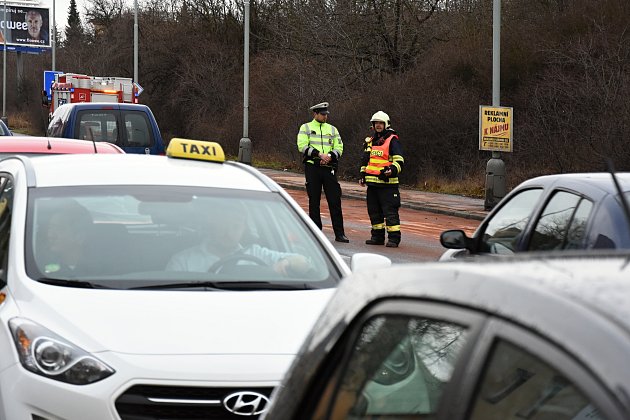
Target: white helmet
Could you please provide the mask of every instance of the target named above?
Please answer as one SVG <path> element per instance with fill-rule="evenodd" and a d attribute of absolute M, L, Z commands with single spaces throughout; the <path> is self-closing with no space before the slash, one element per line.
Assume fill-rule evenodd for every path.
<path fill-rule="evenodd" d="M 381 122 L 385 123 L 385 128 L 389 128 L 390 126 L 390 119 L 388 115 L 384 112 L 383 111 L 379 111 L 374 114 L 373 115 L 370 121 L 373 123 L 379 121 L 377 122 Z"/>

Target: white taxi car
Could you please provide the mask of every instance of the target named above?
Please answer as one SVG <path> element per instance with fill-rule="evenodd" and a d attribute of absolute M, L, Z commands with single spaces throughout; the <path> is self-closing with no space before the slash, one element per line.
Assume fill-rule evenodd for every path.
<path fill-rule="evenodd" d="M 278 384 L 312 325 L 342 278 L 351 272 L 332 245 L 281 187 L 252 167 L 225 160 L 222 148 L 217 143 L 172 139 L 166 156 L 122 155 L 62 155 L 33 158 L 14 156 L 0 162 L 0 418 L 13 420 L 104 419 L 161 419 L 256 418 L 265 408 L 274 385 Z M 352 261 L 366 269 L 389 264 L 389 259 L 356 255 Z"/>

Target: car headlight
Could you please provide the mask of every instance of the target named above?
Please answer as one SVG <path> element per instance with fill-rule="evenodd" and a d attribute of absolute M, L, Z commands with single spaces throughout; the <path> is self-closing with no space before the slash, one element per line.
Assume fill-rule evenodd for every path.
<path fill-rule="evenodd" d="M 32 321 L 22 318 L 11 318 L 9 324 L 22 366 L 30 371 L 48 378 L 76 385 L 83 385 L 93 383 L 112 375 L 115 371 L 110 367 L 90 354 L 44 327 Z"/>

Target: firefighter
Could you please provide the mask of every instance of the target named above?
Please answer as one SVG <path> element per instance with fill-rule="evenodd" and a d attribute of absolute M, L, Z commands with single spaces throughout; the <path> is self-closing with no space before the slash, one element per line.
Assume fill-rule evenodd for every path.
<path fill-rule="evenodd" d="M 365 241 L 369 245 L 385 245 L 386 230 L 388 240 L 386 246 L 395 248 L 399 246 L 401 239 L 399 212 L 400 204 L 400 197 L 398 176 L 401 172 L 404 164 L 403 150 L 397 134 L 390 126 L 390 118 L 384 111 L 378 111 L 371 117 L 373 136 L 365 138 L 364 151 L 361 164 L 359 184 L 363 186 L 367 185 L 367 207 L 371 225 L 371 238 Z"/>
<path fill-rule="evenodd" d="M 307 193 L 309 198 L 309 216 L 318 227 L 322 230 L 322 222 L 320 212 L 321 192 L 323 188 L 327 200 L 336 242 L 348 243 L 349 239 L 345 236 L 341 203 L 341 187 L 337 179 L 337 171 L 338 163 L 343 151 L 343 144 L 338 131 L 333 125 L 327 123 L 328 113 L 328 102 L 322 102 L 309 108 L 313 115 L 313 120 L 301 125 L 297 137 L 297 146 L 303 157 Z"/>

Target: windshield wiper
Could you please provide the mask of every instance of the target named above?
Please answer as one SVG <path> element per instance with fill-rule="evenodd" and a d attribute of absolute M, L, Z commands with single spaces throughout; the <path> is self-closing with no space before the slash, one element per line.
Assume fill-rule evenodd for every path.
<path fill-rule="evenodd" d="M 99 284 L 86 281 L 76 280 L 59 279 L 49 278 L 38 278 L 37 281 L 45 284 L 62 286 L 69 287 L 79 288 L 102 289 L 111 289 L 111 287 L 106 286 Z"/>
<path fill-rule="evenodd" d="M 298 283 L 294 284 L 280 283 L 274 283 L 263 281 L 198 281 L 194 282 L 184 282 L 174 283 L 156 284 L 145 286 L 131 287 L 130 290 L 150 290 L 190 288 L 208 288 L 216 290 L 233 290 L 237 291 L 244 290 L 306 290 L 310 289 L 306 284 Z"/>

